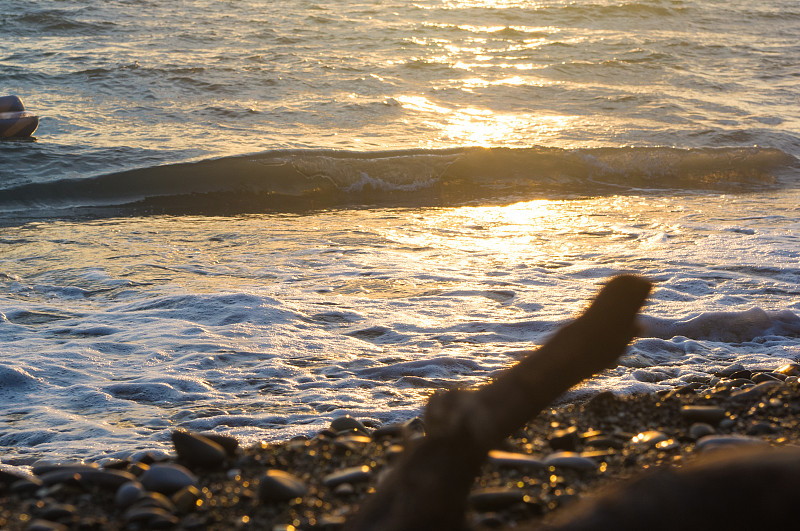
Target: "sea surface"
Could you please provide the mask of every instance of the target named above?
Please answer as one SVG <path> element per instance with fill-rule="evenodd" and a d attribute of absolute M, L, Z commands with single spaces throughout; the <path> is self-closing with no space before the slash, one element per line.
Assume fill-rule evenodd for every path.
<path fill-rule="evenodd" d="M 39 461 L 102 460 L 170 450 L 170 432 L 178 427 L 235 435 L 245 444 L 313 433 L 346 413 L 381 423 L 410 420 L 436 388 L 484 383 L 581 311 L 607 279 L 622 272 L 645 275 L 656 283 L 636 340 L 619 363 L 561 398 L 575 401 L 602 390 L 625 393 L 654 391 L 694 381 L 731 364 L 767 370 L 800 358 L 800 4 L 793 0 L 419 0 L 415 1 L 281 0 L 3 0 L 0 4 L 0 94 L 16 94 L 42 119 L 34 139 L 0 141 L 0 463 L 24 467 Z"/>

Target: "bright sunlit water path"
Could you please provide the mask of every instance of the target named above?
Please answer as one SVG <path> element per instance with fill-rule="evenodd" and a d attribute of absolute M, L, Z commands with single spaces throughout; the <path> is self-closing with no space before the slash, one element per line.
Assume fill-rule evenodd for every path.
<path fill-rule="evenodd" d="M 0 94 L 17 93 L 42 120 L 35 141 L 0 141 L 0 462 L 27 465 L 39 459 L 98 459 L 170 447 L 169 433 L 177 427 L 234 434 L 249 442 L 312 433 L 343 413 L 388 423 L 412 418 L 433 389 L 481 382 L 512 362 L 581 310 L 609 275 L 640 272 L 657 283 L 642 321 L 643 334 L 619 364 L 566 396 L 569 401 L 604 388 L 627 394 L 685 383 L 734 362 L 761 369 L 800 359 L 799 209 L 800 101 L 798 87 L 800 7 L 792 0 L 762 2 L 681 0 L 332 2 L 7 0 L 0 4 Z"/>

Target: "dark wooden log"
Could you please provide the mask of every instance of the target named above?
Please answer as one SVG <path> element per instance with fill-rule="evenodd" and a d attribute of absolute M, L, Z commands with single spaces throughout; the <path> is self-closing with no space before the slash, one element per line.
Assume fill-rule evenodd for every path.
<path fill-rule="evenodd" d="M 635 317 L 652 288 L 649 281 L 634 276 L 622 276 L 611 279 L 583 315 L 557 332 L 546 344 L 503 373 L 494 381 L 475 391 L 455 390 L 433 395 L 425 410 L 426 437 L 405 453 L 405 457 L 378 487 L 377 491 L 345 526 L 350 531 L 446 531 L 463 529 L 467 497 L 472 483 L 489 451 L 569 388 L 602 369 L 614 364 L 635 334 Z"/>

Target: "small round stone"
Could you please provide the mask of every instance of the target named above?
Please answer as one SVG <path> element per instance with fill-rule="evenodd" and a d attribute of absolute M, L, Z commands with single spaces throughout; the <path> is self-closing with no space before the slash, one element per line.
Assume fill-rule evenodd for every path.
<path fill-rule="evenodd" d="M 519 469 L 534 468 L 532 469 L 544 468 L 546 465 L 540 460 L 530 455 L 519 453 L 509 452 L 497 450 L 491 450 L 488 455 L 488 462 L 498 466 Z"/>
<path fill-rule="evenodd" d="M 751 446 L 762 446 L 768 444 L 764 440 L 754 437 L 733 435 L 729 436 L 713 435 L 709 435 L 698 440 L 696 444 L 696 449 L 703 451 L 711 450 L 726 447 Z"/>
<path fill-rule="evenodd" d="M 714 428 L 710 424 L 701 422 L 696 422 L 690 426 L 689 431 L 689 435 L 694 439 L 698 439 L 705 436 L 715 434 L 716 432 Z"/>
<path fill-rule="evenodd" d="M 269 470 L 261 478 L 259 483 L 258 494 L 259 500 L 264 503 L 285 501 L 304 496 L 307 490 L 306 484 L 299 478 L 289 473 L 279 470 Z"/>
<path fill-rule="evenodd" d="M 180 460 L 192 466 L 215 468 L 220 466 L 224 461 L 226 457 L 226 452 L 220 445 L 201 435 L 183 430 L 177 430 L 172 433 L 172 438 L 173 444 Z"/>
<path fill-rule="evenodd" d="M 355 431 L 359 434 L 363 434 L 365 435 L 369 433 L 366 427 L 359 421 L 349 415 L 334 418 L 330 425 L 330 429 L 336 433 L 347 432 L 351 432 Z"/>
<path fill-rule="evenodd" d="M 596 470 L 598 466 L 596 462 L 590 458 L 581 456 L 581 455 L 575 452 L 558 452 L 548 455 L 544 460 L 544 464 L 548 466 L 564 468 L 580 471 Z"/>
<path fill-rule="evenodd" d="M 118 507 L 125 508 L 131 505 L 141 496 L 146 492 L 142 484 L 137 481 L 131 481 L 120 486 L 117 490 L 115 497 L 115 503 Z"/>
<path fill-rule="evenodd" d="M 141 476 L 141 482 L 145 489 L 169 495 L 185 487 L 197 485 L 197 478 L 193 473 L 181 465 L 173 464 L 154 464 Z"/>
<path fill-rule="evenodd" d="M 363 466 L 359 466 L 347 468 L 331 473 L 324 477 L 322 481 L 325 486 L 332 488 L 343 483 L 357 483 L 366 481 L 370 479 L 372 475 L 370 468 L 364 464 Z"/>
<path fill-rule="evenodd" d="M 793 376 L 800 377 L 800 364 L 796 363 L 789 363 L 782 366 L 774 371 L 773 372 L 779 373 L 788 376 Z"/>

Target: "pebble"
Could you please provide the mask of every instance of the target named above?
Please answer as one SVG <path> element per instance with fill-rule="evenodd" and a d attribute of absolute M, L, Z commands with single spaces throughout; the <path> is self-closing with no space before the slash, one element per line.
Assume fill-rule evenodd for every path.
<path fill-rule="evenodd" d="M 175 511 L 175 506 L 172 502 L 171 499 L 160 493 L 156 492 L 145 492 L 133 503 L 131 507 L 158 507 L 171 513 Z"/>
<path fill-rule="evenodd" d="M 204 436 L 183 430 L 176 430 L 172 432 L 172 441 L 179 458 L 179 459 L 192 466 L 211 468 L 216 468 L 223 464 L 227 455 L 223 447 Z"/>
<path fill-rule="evenodd" d="M 330 425 L 330 429 L 337 434 L 343 432 L 350 432 L 354 431 L 362 435 L 369 435 L 369 430 L 364 425 L 364 424 L 349 415 L 338 417 L 333 419 Z"/>
<path fill-rule="evenodd" d="M 714 428 L 710 424 L 701 422 L 696 422 L 690 426 L 689 430 L 689 434 L 691 438 L 695 439 L 695 440 L 705 436 L 715 434 L 716 432 Z"/>
<path fill-rule="evenodd" d="M 729 378 L 733 374 L 740 371 L 745 370 L 745 367 L 740 363 L 735 363 L 731 365 L 722 369 L 714 374 L 715 376 Z"/>
<path fill-rule="evenodd" d="M 302 497 L 306 494 L 307 488 L 305 483 L 299 478 L 287 472 L 280 470 L 273 469 L 267 471 L 265 475 L 261 477 L 258 489 L 258 496 L 260 501 L 265 503 L 287 501 L 295 498 Z"/>
<path fill-rule="evenodd" d="M 622 442 L 612 437 L 603 435 L 597 435 L 599 436 L 592 437 L 588 439 L 584 443 L 586 447 L 595 448 L 603 448 L 622 449 L 624 445 Z"/>
<path fill-rule="evenodd" d="M 796 363 L 791 363 L 784 365 L 772 372 L 782 374 L 788 376 L 793 376 L 800 377 L 800 364 Z"/>
<path fill-rule="evenodd" d="M 761 383 L 749 388 L 736 391 L 731 394 L 731 399 L 744 400 L 750 400 L 758 398 L 771 389 L 777 387 L 784 385 L 781 381 L 776 380 L 772 381 L 768 381 Z"/>
<path fill-rule="evenodd" d="M 126 508 L 131 505 L 142 495 L 146 492 L 141 483 L 137 481 L 130 481 L 120 486 L 117 490 L 115 496 L 115 504 L 121 508 Z"/>
<path fill-rule="evenodd" d="M 75 515 L 77 510 L 74 505 L 66 504 L 54 504 L 45 507 L 39 516 L 46 520 L 55 521 L 71 517 Z"/>
<path fill-rule="evenodd" d="M 680 411 L 681 415 L 689 421 L 696 422 L 702 422 L 711 424 L 715 424 L 725 417 L 725 410 L 719 407 L 714 406 L 684 405 Z"/>
<path fill-rule="evenodd" d="M 347 468 L 331 473 L 324 477 L 322 481 L 325 486 L 332 488 L 343 483 L 357 483 L 367 481 L 372 477 L 372 473 L 369 467 L 365 465 L 359 466 Z"/>
<path fill-rule="evenodd" d="M 526 454 L 511 452 L 496 450 L 491 450 L 488 455 L 488 461 L 492 464 L 503 467 L 510 467 L 519 469 L 532 468 L 542 468 L 546 467 L 544 462 L 530 455 Z"/>
<path fill-rule="evenodd" d="M 582 471 L 595 470 L 598 466 L 594 460 L 587 457 L 584 457 L 575 452 L 568 452 L 564 451 L 551 454 L 544 459 L 544 464 L 548 466 L 571 469 L 573 470 Z"/>
<path fill-rule="evenodd" d="M 224 435 L 204 432 L 198 434 L 222 447 L 228 457 L 235 457 L 239 448 L 239 442 L 235 437 Z"/>
<path fill-rule="evenodd" d="M 154 464 L 141 476 L 141 482 L 145 489 L 166 494 L 171 494 L 185 487 L 197 485 L 197 478 L 193 473 L 181 465 L 173 464 Z"/>
<path fill-rule="evenodd" d="M 784 379 L 773 376 L 768 373 L 760 373 L 755 375 L 751 378 L 753 382 L 758 383 L 756 384 L 771 381 L 782 381 Z"/>
<path fill-rule="evenodd" d="M 754 437 L 735 435 L 726 436 L 718 435 L 709 435 L 699 439 L 696 444 L 696 449 L 702 451 L 706 451 L 724 447 L 728 447 L 752 445 L 764 445 L 768 444 L 764 440 Z"/>
<path fill-rule="evenodd" d="M 200 500 L 202 495 L 200 490 L 194 486 L 190 486 L 184 488 L 173 494 L 171 500 L 175 507 L 176 511 L 183 513 L 187 513 L 197 507 L 197 501 Z"/>

